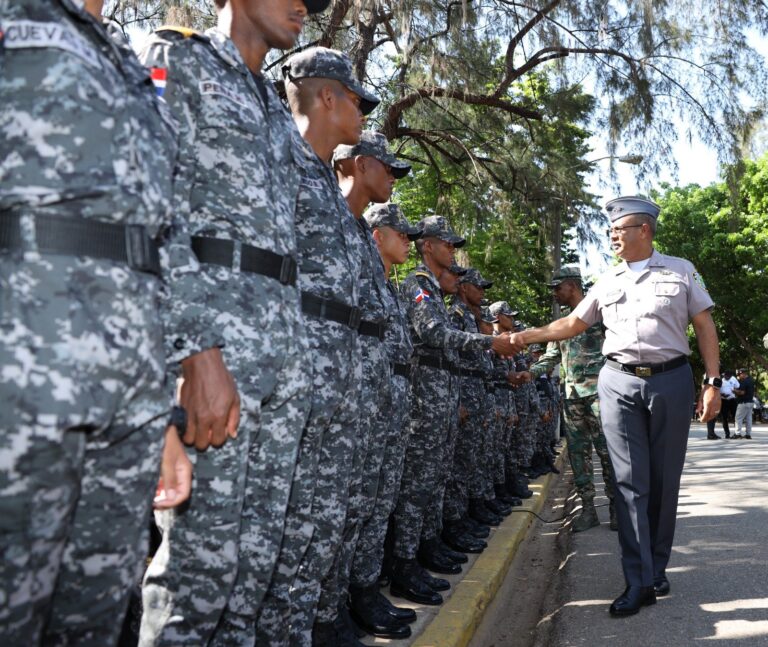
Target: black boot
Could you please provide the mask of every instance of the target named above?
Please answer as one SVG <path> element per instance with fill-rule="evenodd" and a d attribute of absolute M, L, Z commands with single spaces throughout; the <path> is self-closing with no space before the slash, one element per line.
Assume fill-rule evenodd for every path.
<path fill-rule="evenodd" d="M 462 552 L 453 550 L 444 542 L 440 536 L 438 536 L 437 540 L 439 548 L 438 549 L 443 555 L 455 563 L 460 565 L 468 562 L 467 556 Z"/>
<path fill-rule="evenodd" d="M 461 553 L 480 553 L 487 547 L 487 543 L 481 539 L 470 535 L 466 532 L 464 524 L 460 521 L 444 523 L 443 534 L 443 539 L 450 548 Z"/>
<path fill-rule="evenodd" d="M 378 637 L 397 639 L 402 639 L 410 637 L 411 633 L 410 627 L 390 614 L 379 601 L 380 596 L 377 585 L 365 588 L 350 586 L 350 597 L 349 612 L 355 623 L 368 633 Z"/>
<path fill-rule="evenodd" d="M 519 498 L 511 494 L 505 483 L 498 483 L 494 485 L 494 491 L 496 495 L 496 499 L 508 506 L 516 507 L 517 506 L 522 505 L 522 500 Z"/>
<path fill-rule="evenodd" d="M 410 624 L 416 621 L 417 615 L 413 609 L 395 606 L 385 596 L 378 592 L 377 597 L 380 606 L 388 613 L 402 623 Z"/>
<path fill-rule="evenodd" d="M 478 539 L 486 539 L 490 534 L 490 527 L 477 521 L 467 514 L 461 518 L 460 522 L 463 528 L 464 533 Z"/>
<path fill-rule="evenodd" d="M 419 568 L 414 559 L 408 560 L 394 558 L 393 562 L 392 579 L 390 586 L 390 591 L 393 596 L 404 598 L 416 603 L 435 606 L 443 603 L 442 597 L 419 577 L 419 572 L 415 569 Z"/>
<path fill-rule="evenodd" d="M 363 643 L 358 640 L 357 629 L 350 616 L 345 603 L 339 611 L 337 618 L 333 623 L 336 631 L 337 647 L 364 647 Z M 360 635 L 364 635 L 364 631 Z"/>
<path fill-rule="evenodd" d="M 469 514 L 472 518 L 481 523 L 490 526 L 496 526 L 500 525 L 502 518 L 489 510 L 484 504 L 483 499 L 471 499 L 469 503 Z"/>
<path fill-rule="evenodd" d="M 510 514 L 512 509 L 511 506 L 507 506 L 497 499 L 484 500 L 484 506 L 492 512 L 502 517 L 506 517 Z"/>
<path fill-rule="evenodd" d="M 439 549 L 439 543 L 436 537 L 429 540 L 421 542 L 417 554 L 418 563 L 422 566 L 437 573 L 446 574 L 457 574 L 461 572 L 461 567 L 455 562 L 447 558 Z"/>
<path fill-rule="evenodd" d="M 417 564 L 415 570 L 419 578 L 424 582 L 433 590 L 437 592 L 449 590 L 450 588 L 450 581 L 432 576 L 426 569 Z"/>
<path fill-rule="evenodd" d="M 320 623 L 316 622 L 313 626 L 312 633 L 312 643 L 313 647 L 336 647 L 339 643 L 339 639 L 337 635 L 336 627 L 335 623 Z"/>
<path fill-rule="evenodd" d="M 533 496 L 533 491 L 528 488 L 528 482 L 526 477 L 519 473 L 514 475 L 509 479 L 507 481 L 507 485 L 509 492 L 513 495 L 522 499 L 526 499 Z"/>

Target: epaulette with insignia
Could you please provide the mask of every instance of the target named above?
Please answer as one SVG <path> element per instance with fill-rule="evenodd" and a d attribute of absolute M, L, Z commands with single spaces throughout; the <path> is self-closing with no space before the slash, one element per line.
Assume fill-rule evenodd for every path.
<path fill-rule="evenodd" d="M 162 25 L 156 31 L 157 34 L 176 34 L 178 38 L 193 38 L 205 42 L 209 42 L 210 39 L 204 34 L 196 30 L 189 28 L 180 26 L 168 25 Z"/>
<path fill-rule="evenodd" d="M 414 274 L 416 276 L 421 276 L 430 279 L 433 277 L 428 273 L 421 271 L 415 271 Z"/>
<path fill-rule="evenodd" d="M 459 307 L 455 307 L 455 312 L 461 316 L 463 317 L 464 313 L 464 310 Z"/>

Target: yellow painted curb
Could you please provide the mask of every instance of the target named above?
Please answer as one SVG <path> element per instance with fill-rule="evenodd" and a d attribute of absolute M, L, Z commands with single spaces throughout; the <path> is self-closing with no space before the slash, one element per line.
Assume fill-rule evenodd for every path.
<path fill-rule="evenodd" d="M 485 611 L 499 589 L 514 559 L 519 545 L 526 535 L 535 516 L 522 512 L 512 512 L 494 533 L 487 548 L 477 559 L 432 621 L 410 647 L 467 647 L 483 617 Z M 555 474 L 550 474 L 543 478 L 543 483 L 533 483 L 529 486 L 535 494 L 516 510 L 529 510 L 539 514 L 542 509 Z M 567 453 L 564 441 L 556 463 L 561 470 Z"/>

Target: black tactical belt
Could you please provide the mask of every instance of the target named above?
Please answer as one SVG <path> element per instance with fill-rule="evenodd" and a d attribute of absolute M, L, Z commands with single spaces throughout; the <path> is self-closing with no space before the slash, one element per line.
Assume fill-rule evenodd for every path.
<path fill-rule="evenodd" d="M 410 379 L 411 371 L 411 364 L 395 363 L 392 366 L 394 376 L 395 375 L 402 376 Z"/>
<path fill-rule="evenodd" d="M 350 306 L 333 300 L 320 297 L 307 292 L 301 292 L 302 309 L 303 313 L 332 321 L 346 325 L 355 330 L 359 328 L 361 321 L 361 312 L 359 308 Z"/>
<path fill-rule="evenodd" d="M 242 243 L 241 248 L 240 270 L 244 272 L 255 273 L 275 279 L 285 285 L 295 286 L 297 275 L 297 264 L 295 259 L 288 255 L 280 255 L 274 252 Z M 209 237 L 193 236 L 191 240 L 191 247 L 200 262 L 227 267 L 233 267 L 234 241 Z"/>
<path fill-rule="evenodd" d="M 37 249 L 41 254 L 80 256 L 114 261 L 124 263 L 134 270 L 160 276 L 159 247 L 156 241 L 150 237 L 144 225 L 128 225 L 59 216 L 34 215 L 35 236 Z M 21 233 L 21 215 L 3 215 L 0 219 L 0 251 L 25 251 Z"/>
<path fill-rule="evenodd" d="M 384 339 L 387 326 L 385 322 L 379 323 L 365 321 L 361 321 L 358 330 L 359 334 L 373 337 L 377 337 L 381 341 L 385 340 Z"/>
<path fill-rule="evenodd" d="M 453 372 L 454 366 L 447 358 L 424 355 L 417 355 L 415 358 L 418 364 L 423 366 L 427 366 Z"/>
<path fill-rule="evenodd" d="M 606 365 L 617 370 L 640 377 L 648 377 L 674 369 L 678 368 L 688 363 L 688 358 L 685 356 L 681 356 L 663 363 L 642 365 L 628 364 L 622 364 L 610 358 L 606 360 Z"/>

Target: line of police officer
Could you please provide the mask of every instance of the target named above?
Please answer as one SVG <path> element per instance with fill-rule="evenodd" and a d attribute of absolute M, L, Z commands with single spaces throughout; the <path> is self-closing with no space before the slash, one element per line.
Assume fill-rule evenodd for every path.
<path fill-rule="evenodd" d="M 379 103 L 354 76 L 349 58 L 340 52 L 314 47 L 292 56 L 282 68 L 289 110 L 261 71 L 268 49 L 293 47 L 307 13 L 324 10 L 328 0 L 216 0 L 217 26 L 203 33 L 168 26 L 155 32 L 138 61 L 118 31 L 101 22 L 101 0 L 0 0 L 0 327 L 0 552 L 0 633 L 4 644 L 115 645 L 145 541 L 152 498 L 163 540 L 144 577 L 140 645 L 359 645 L 349 615 L 374 635 L 408 636 L 415 613 L 393 606 L 379 592 L 379 574 L 388 572 L 393 594 L 436 605 L 447 582 L 425 571 L 455 572 L 518 500 L 531 494 L 522 475 L 538 451 L 546 464 L 552 431 L 539 423 L 551 417 L 528 384 L 524 403 L 511 388 L 519 369 L 502 358 L 511 354 L 508 304 L 494 304 L 499 320 L 479 307 L 487 281 L 454 265 L 454 249 L 464 243 L 440 216 L 428 216 L 414 229 L 389 199 L 395 179 L 410 169 L 390 153 L 382 135 L 362 131 L 363 117 Z M 388 279 L 391 265 L 404 262 L 413 239 L 423 262 L 397 289 Z M 391 566 L 384 568 L 387 527 L 391 536 Z M 174 397 L 187 415 L 167 418 Z M 442 295 L 456 293 L 450 313 Z"/>

